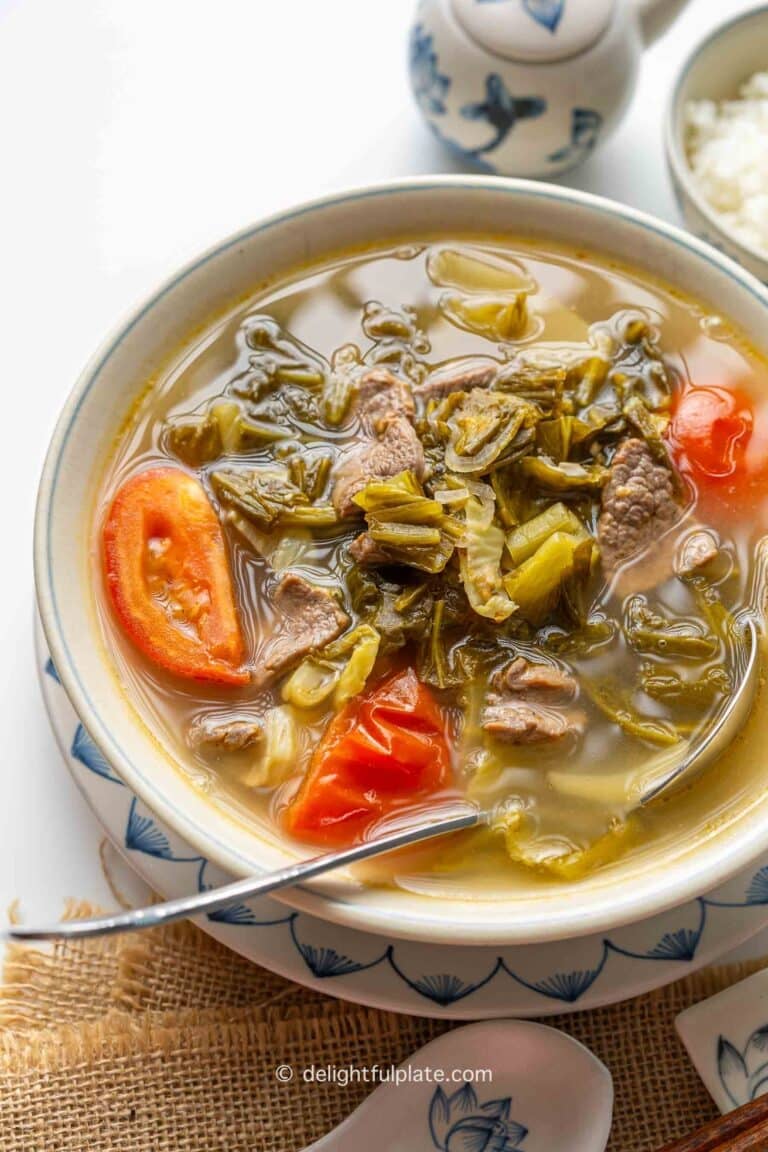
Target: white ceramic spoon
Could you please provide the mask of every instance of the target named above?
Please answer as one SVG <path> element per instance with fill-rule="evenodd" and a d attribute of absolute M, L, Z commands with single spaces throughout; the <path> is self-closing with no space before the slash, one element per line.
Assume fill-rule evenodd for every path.
<path fill-rule="evenodd" d="M 750 977 L 683 1011 L 676 1019 L 676 1028 L 704 1084 L 723 1114 L 768 1093 L 768 969 L 763 969 Z"/>
<path fill-rule="evenodd" d="M 610 1073 L 583 1045 L 553 1028 L 529 1022 L 496 1019 L 451 1030 L 419 1050 L 398 1069 L 401 1083 L 383 1082 L 343 1123 L 304 1152 L 467 1152 L 604 1152 L 610 1131 L 613 1106 L 613 1088 Z M 450 1078 L 458 1071 L 488 1069 L 490 1077 L 463 1084 Z M 445 1077 L 440 1085 L 435 1074 Z"/>

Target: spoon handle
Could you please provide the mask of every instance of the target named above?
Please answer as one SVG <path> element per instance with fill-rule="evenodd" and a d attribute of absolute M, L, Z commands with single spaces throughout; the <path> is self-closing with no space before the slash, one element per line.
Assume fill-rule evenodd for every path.
<path fill-rule="evenodd" d="M 147 907 L 98 917 L 40 925 L 11 925 L 3 930 L 1 937 L 12 940 L 45 940 L 95 937 L 153 927 L 205 913 L 212 913 L 232 903 L 259 896 L 312 879 L 330 871 L 435 837 L 475 826 L 485 817 L 479 809 L 465 810 L 461 814 L 408 826 L 342 851 L 324 854 L 257 877 L 252 876 L 223 886 Z"/>

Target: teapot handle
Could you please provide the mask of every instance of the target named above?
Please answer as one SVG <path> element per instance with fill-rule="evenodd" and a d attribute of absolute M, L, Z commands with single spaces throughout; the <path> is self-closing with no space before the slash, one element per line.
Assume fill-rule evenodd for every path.
<path fill-rule="evenodd" d="M 635 6 L 640 20 L 643 36 L 646 46 L 648 46 L 661 36 L 674 21 L 688 2 L 688 0 L 635 0 Z"/>

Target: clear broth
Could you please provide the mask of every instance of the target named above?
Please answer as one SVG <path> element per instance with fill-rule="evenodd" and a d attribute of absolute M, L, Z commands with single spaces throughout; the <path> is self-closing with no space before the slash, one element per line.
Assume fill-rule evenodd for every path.
<path fill-rule="evenodd" d="M 248 370 L 251 351 L 242 336 L 250 316 L 267 313 L 295 338 L 329 360 L 334 350 L 351 342 L 368 348 L 360 317 L 371 300 L 395 309 L 412 308 L 429 343 L 421 358 L 429 366 L 457 357 L 499 354 L 489 340 L 448 323 L 438 304 L 441 293 L 424 271 L 428 246 L 409 244 L 399 248 L 350 254 L 275 286 L 245 304 L 190 343 L 141 402 L 108 467 L 101 486 L 96 521 L 98 530 L 115 489 L 128 475 L 151 464 L 170 462 L 163 438 L 165 423 L 200 408 Z M 665 359 L 681 380 L 749 390 L 755 401 L 757 434 L 767 427 L 768 367 L 729 324 L 671 289 L 593 255 L 551 247 L 545 254 L 521 241 L 471 240 L 472 251 L 518 262 L 539 288 L 533 300 L 539 330 L 520 343 L 585 341 L 588 327 L 626 309 L 641 310 L 658 330 Z M 183 682 L 151 666 L 124 637 L 106 601 L 100 567 L 100 546 L 93 544 L 96 597 L 103 637 L 125 690 L 174 763 L 214 801 L 280 839 L 279 813 L 298 785 L 328 718 L 327 713 L 304 718 L 297 772 L 276 789 L 254 789 L 244 784 L 248 755 L 215 757 L 190 748 L 184 735 L 192 719 L 206 713 L 259 716 L 279 697 L 279 688 L 231 690 Z M 610 815 L 604 808 L 556 794 L 546 783 L 547 769 L 605 774 L 642 767 L 654 750 L 598 719 L 596 707 L 582 700 L 590 722 L 578 750 L 557 743 L 508 748 L 508 763 L 496 764 L 479 796 L 485 801 L 517 795 L 536 799 L 537 838 L 556 844 L 562 833 L 576 847 L 586 847 L 605 832 Z M 768 718 L 760 701 L 745 736 L 732 752 L 685 793 L 635 816 L 626 851 L 643 855 L 706 836 L 758 797 L 763 782 L 757 753 L 768 736 Z M 428 894 L 493 894 L 532 880 L 528 870 L 509 860 L 499 839 L 487 837 L 428 848 L 389 868 L 367 873 L 373 881 L 389 880 Z M 267 567 L 235 533 L 227 533 L 249 664 L 258 664 L 261 646 L 272 630 Z M 741 607 L 749 600 L 756 544 L 768 529 L 768 509 L 763 505 L 712 527 L 720 533 L 729 562 L 720 587 L 729 605 Z M 290 555 L 290 567 L 315 584 L 336 585 L 339 539 L 308 540 Z M 638 658 L 620 643 L 568 661 L 575 673 L 621 680 Z M 674 614 L 692 613 L 691 595 L 677 580 L 666 580 L 657 589 L 657 604 Z M 598 607 L 610 617 L 621 613 L 621 588 L 602 589 Z M 325 443 L 348 444 L 356 429 L 325 433 Z M 645 716 L 664 720 L 665 708 L 649 697 L 645 701 Z M 469 765 L 453 764 L 460 785 L 472 787 Z M 309 453 L 319 443 L 309 428 Z"/>

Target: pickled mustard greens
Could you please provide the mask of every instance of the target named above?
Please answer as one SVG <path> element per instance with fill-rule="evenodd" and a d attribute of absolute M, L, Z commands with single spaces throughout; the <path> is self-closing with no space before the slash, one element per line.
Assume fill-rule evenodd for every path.
<path fill-rule="evenodd" d="M 220 322 L 184 354 L 139 411 L 109 470 L 98 520 L 105 580 L 97 581 L 104 630 L 128 689 L 184 769 L 210 792 L 303 841 L 332 846 L 352 842 L 382 816 L 459 792 L 498 811 L 493 829 L 421 851 L 419 867 L 436 875 L 529 874 L 571 881 L 651 842 L 666 817 L 652 808 L 631 816 L 633 786 L 660 758 L 677 756 L 704 731 L 738 681 L 741 612 L 764 611 L 768 490 L 764 366 L 723 324 L 715 331 L 700 307 L 641 277 L 587 256 L 479 241 L 434 243 L 349 256 L 285 282 Z M 695 784 L 706 813 L 707 779 Z"/>

